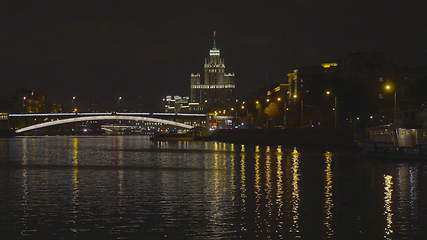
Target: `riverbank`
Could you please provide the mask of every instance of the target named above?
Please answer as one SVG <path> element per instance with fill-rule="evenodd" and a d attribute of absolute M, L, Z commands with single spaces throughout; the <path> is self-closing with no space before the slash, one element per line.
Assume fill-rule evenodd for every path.
<path fill-rule="evenodd" d="M 13 131 L 9 130 L 0 129 L 0 137 L 11 137 L 15 135 L 15 133 Z"/>
<path fill-rule="evenodd" d="M 294 128 L 292 129 L 222 129 L 214 131 L 209 138 L 210 140 L 246 144 L 278 144 L 311 145 L 322 145 L 345 146 L 356 146 L 354 133 L 352 129 L 340 129 L 318 128 Z"/>

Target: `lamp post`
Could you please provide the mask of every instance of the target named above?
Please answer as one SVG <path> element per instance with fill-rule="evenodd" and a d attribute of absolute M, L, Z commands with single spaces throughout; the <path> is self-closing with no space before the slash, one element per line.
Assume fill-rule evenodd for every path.
<path fill-rule="evenodd" d="M 393 122 L 395 121 L 397 112 L 397 90 L 394 85 L 394 84 L 389 82 L 384 85 L 384 90 L 387 92 L 393 92 L 394 98 L 393 115 Z"/>
<path fill-rule="evenodd" d="M 27 98 L 26 96 L 23 96 L 22 101 L 22 110 L 23 108 L 22 112 L 25 113 L 26 109 L 25 111 L 25 102 Z"/>
<path fill-rule="evenodd" d="M 121 96 L 120 95 L 117 99 L 117 110 L 118 112 L 122 111 L 121 106 L 122 108 L 122 101 L 123 97 Z M 176 105 L 175 103 L 175 107 L 176 108 Z M 175 111 L 177 110 L 175 109 Z"/>
<path fill-rule="evenodd" d="M 334 110 L 334 128 L 337 128 L 337 98 L 336 94 L 333 94 L 334 96 L 334 106 L 332 110 L 333 112 Z M 330 96 L 332 95 L 332 92 L 331 90 L 326 90 L 325 93 L 325 95 L 329 97 Z"/>
<path fill-rule="evenodd" d="M 300 96 L 298 94 L 294 93 L 292 96 L 294 102 L 295 102 L 300 98 L 300 127 L 303 127 L 304 121 L 304 106 L 302 94 L 302 90 Z"/>
<path fill-rule="evenodd" d="M 71 108 L 73 112 L 76 107 L 76 96 L 73 96 L 71 102 Z"/>

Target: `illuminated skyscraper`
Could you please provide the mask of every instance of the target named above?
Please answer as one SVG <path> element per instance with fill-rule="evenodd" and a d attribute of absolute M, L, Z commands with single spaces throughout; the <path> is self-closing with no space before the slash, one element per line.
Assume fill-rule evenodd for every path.
<path fill-rule="evenodd" d="M 231 104 L 234 98 L 235 80 L 235 73 L 226 73 L 224 59 L 221 58 L 220 51 L 216 45 L 216 34 L 214 30 L 213 35 L 213 40 L 212 47 L 209 52 L 209 56 L 205 59 L 203 80 L 199 73 L 191 73 L 191 94 L 190 98 L 191 102 L 199 103 L 203 106 L 205 111 L 208 111 L 214 108 L 218 108 L 228 106 Z"/>

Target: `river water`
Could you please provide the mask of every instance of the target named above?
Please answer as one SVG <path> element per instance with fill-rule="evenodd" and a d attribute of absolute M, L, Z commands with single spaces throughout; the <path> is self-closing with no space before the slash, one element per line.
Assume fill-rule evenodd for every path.
<path fill-rule="evenodd" d="M 309 148 L 289 146 L 267 146 L 245 145 L 214 142 L 151 142 L 147 137 L 131 136 L 96 137 L 62 137 L 19 137 L 0 140 L 0 233 L 10 239 L 239 239 L 427 239 L 427 163 L 398 161 L 388 162 L 374 159 L 368 160 L 361 158 L 357 152 L 320 148 Z"/>

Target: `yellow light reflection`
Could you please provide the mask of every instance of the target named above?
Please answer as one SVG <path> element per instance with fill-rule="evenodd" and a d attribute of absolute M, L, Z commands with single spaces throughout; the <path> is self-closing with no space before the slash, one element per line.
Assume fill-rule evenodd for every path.
<path fill-rule="evenodd" d="M 72 210 L 74 224 L 75 223 L 77 222 L 77 217 L 79 202 L 79 195 L 80 191 L 78 175 L 79 157 L 79 139 L 75 136 L 72 140 L 72 167 L 73 165 L 72 172 L 72 177 L 73 189 L 72 198 L 73 212 Z M 78 229 L 74 228 L 70 229 L 74 232 L 78 232 Z"/>
<path fill-rule="evenodd" d="M 242 223 L 241 227 L 241 231 L 247 231 L 247 229 L 245 225 L 243 224 L 246 222 L 244 218 L 244 217 L 246 213 L 246 202 L 247 198 L 246 191 L 246 165 L 245 160 L 244 145 L 242 145 L 242 150 L 240 162 L 240 190 L 241 208 L 241 213 L 242 211 L 241 217 Z"/>
<path fill-rule="evenodd" d="M 333 155 L 331 152 L 327 152 L 324 154 L 325 160 L 325 176 L 324 199 L 324 219 L 323 224 L 325 228 L 325 235 L 326 239 L 332 239 L 334 235 L 333 216 L 334 201 L 333 200 L 333 180 L 332 163 L 332 159 Z"/>
<path fill-rule="evenodd" d="M 259 146 L 256 146 L 255 155 L 255 179 L 254 183 L 255 199 L 255 209 L 256 223 L 258 231 L 262 228 L 261 223 L 261 213 L 260 209 L 261 199 L 261 187 L 260 182 L 261 178 L 260 167 L 260 159 Z"/>
<path fill-rule="evenodd" d="M 284 222 L 282 218 L 283 218 L 283 211 L 284 203 L 283 198 L 284 194 L 283 183 L 284 185 L 283 176 L 282 162 L 283 158 L 282 147 L 278 145 L 277 150 L 277 160 L 276 164 L 277 166 L 276 173 L 277 177 L 276 188 L 277 188 L 276 195 L 277 217 L 277 226 L 278 238 L 281 239 L 283 238 L 283 228 Z"/>
<path fill-rule="evenodd" d="M 393 183 L 393 177 L 390 175 L 384 175 L 384 208 L 385 224 L 384 235 L 384 239 L 392 239 L 393 229 L 393 218 L 392 203 Z"/>
<path fill-rule="evenodd" d="M 72 159 L 73 167 L 77 167 L 79 163 L 78 156 L 79 139 L 76 136 L 74 139 L 73 137 L 72 144 Z"/>
<path fill-rule="evenodd" d="M 219 151 L 219 146 L 218 142 L 214 142 L 214 151 L 217 152 Z"/>
<path fill-rule="evenodd" d="M 73 195 L 78 195 L 79 193 L 79 187 L 78 172 L 79 160 L 78 156 L 79 152 L 79 139 L 77 138 L 73 138 L 72 147 L 72 160 L 73 170 L 72 174 L 73 188 Z"/>
<path fill-rule="evenodd" d="M 271 226 L 272 219 L 271 219 L 273 211 L 273 195 L 272 197 L 273 189 L 272 172 L 271 159 L 270 148 L 271 147 L 267 146 L 265 158 L 266 158 L 265 173 L 266 174 L 265 179 L 266 192 L 267 202 L 268 215 L 269 219 L 270 220 L 266 221 L 267 225 L 267 230 L 270 234 L 272 225 Z"/>
<path fill-rule="evenodd" d="M 300 200 L 300 192 L 299 185 L 300 177 L 299 168 L 300 154 L 296 148 L 294 148 L 291 154 L 292 160 L 292 168 L 291 166 L 292 174 L 292 191 L 291 195 L 292 215 L 292 223 L 291 232 L 298 234 L 300 231 L 300 224 L 299 222 L 300 218 L 299 214 Z"/>
<path fill-rule="evenodd" d="M 235 158 L 234 153 L 231 153 L 230 156 L 230 165 L 231 169 L 230 176 L 230 181 L 231 187 L 233 191 L 232 194 L 234 200 L 235 192 L 235 191 L 237 187 L 235 183 Z"/>

